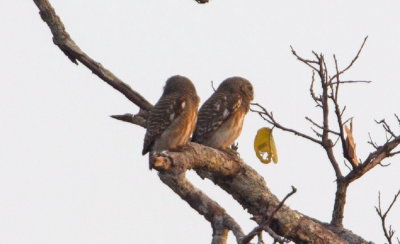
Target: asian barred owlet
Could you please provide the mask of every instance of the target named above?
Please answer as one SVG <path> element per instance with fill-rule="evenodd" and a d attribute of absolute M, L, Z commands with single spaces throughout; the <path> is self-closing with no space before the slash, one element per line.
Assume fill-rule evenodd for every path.
<path fill-rule="evenodd" d="M 240 134 L 242 129 L 244 117 L 249 110 L 250 102 L 253 98 L 253 89 L 251 83 L 246 79 L 239 77 L 232 77 L 223 81 L 214 93 L 201 107 L 199 111 L 196 128 L 192 138 L 192 141 L 211 147 L 219 149 L 225 149 L 232 145 Z"/>
<path fill-rule="evenodd" d="M 162 96 L 155 105 L 149 112 L 149 116 L 147 122 L 147 130 L 145 135 L 143 149 L 142 153 L 143 155 L 150 151 L 174 150 L 187 143 L 188 140 L 194 129 L 196 120 L 199 101 L 195 88 L 191 81 L 185 77 L 177 75 L 169 78 L 166 82 Z"/>

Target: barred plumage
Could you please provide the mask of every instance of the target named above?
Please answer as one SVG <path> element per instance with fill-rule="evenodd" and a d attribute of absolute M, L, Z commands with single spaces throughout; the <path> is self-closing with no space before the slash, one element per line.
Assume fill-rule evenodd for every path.
<path fill-rule="evenodd" d="M 186 144 L 194 129 L 199 101 L 195 88 L 191 81 L 185 77 L 181 76 L 173 76 L 167 80 L 162 96 L 152 109 L 150 110 L 147 122 L 147 129 L 144 141 L 143 149 L 142 153 L 143 155 L 150 151 L 172 150 L 177 148 Z"/>
<path fill-rule="evenodd" d="M 242 129 L 244 117 L 249 110 L 250 102 L 253 98 L 253 89 L 251 83 L 246 79 L 239 77 L 234 77 L 224 80 L 215 92 L 201 107 L 198 114 L 198 118 L 195 131 L 193 135 L 192 141 L 215 148 L 224 149 L 232 145 L 240 134 Z"/>

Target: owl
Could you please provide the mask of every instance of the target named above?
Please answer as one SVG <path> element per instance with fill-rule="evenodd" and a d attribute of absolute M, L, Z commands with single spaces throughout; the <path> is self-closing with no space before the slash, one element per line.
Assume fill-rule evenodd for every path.
<path fill-rule="evenodd" d="M 142 154 L 144 155 L 148 152 L 159 152 L 163 150 L 174 150 L 186 144 L 190 137 L 195 127 L 199 98 L 197 95 L 195 87 L 189 79 L 179 75 L 169 78 L 166 82 L 162 96 L 155 105 L 149 112 L 149 116 L 147 120 L 147 130 L 145 135 Z"/>
<path fill-rule="evenodd" d="M 195 131 L 192 138 L 192 141 L 211 147 L 224 150 L 231 146 L 241 133 L 244 117 L 249 110 L 251 100 L 253 100 L 253 89 L 251 83 L 246 79 L 239 77 L 232 77 L 223 81 L 214 93 L 201 107 L 198 114 L 198 118 Z"/>

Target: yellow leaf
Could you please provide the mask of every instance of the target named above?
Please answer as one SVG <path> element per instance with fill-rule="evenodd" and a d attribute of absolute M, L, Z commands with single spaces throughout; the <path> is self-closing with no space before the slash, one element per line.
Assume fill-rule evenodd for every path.
<path fill-rule="evenodd" d="M 266 127 L 262 127 L 264 128 L 259 129 L 256 136 L 254 140 L 254 148 L 256 155 L 261 162 L 265 164 L 271 163 L 271 159 L 274 163 L 277 163 L 278 159 L 277 151 L 276 148 L 271 129 Z"/>

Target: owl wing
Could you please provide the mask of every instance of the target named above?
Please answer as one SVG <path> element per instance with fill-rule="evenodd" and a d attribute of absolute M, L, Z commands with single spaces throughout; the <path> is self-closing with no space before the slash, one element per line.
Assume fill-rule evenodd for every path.
<path fill-rule="evenodd" d="M 199 112 L 195 131 L 193 135 L 192 141 L 199 142 L 203 142 L 227 120 L 231 114 L 238 110 L 242 103 L 242 97 L 238 94 L 214 93 L 202 106 Z"/>
<path fill-rule="evenodd" d="M 154 107 L 150 111 L 150 113 L 147 122 L 147 129 L 144 140 L 143 149 L 142 153 L 143 155 L 150 151 L 152 146 L 154 142 L 170 125 L 182 112 L 186 104 L 185 98 L 177 94 L 172 94 L 170 95 L 161 97 Z"/>

